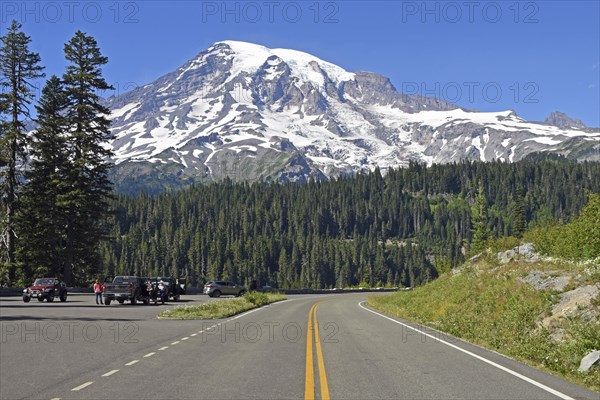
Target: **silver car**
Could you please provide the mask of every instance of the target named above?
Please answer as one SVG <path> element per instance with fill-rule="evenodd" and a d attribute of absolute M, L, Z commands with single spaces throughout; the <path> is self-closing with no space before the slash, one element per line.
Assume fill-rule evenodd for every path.
<path fill-rule="evenodd" d="M 222 295 L 228 295 L 241 296 L 247 292 L 247 287 L 238 285 L 233 282 L 229 281 L 212 281 L 205 283 L 203 293 L 208 295 L 211 297 L 219 297 Z"/>

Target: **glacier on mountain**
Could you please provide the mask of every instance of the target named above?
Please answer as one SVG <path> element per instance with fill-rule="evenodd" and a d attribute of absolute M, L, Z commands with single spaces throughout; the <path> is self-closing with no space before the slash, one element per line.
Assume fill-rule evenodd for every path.
<path fill-rule="evenodd" d="M 554 119 L 560 121 L 563 127 L 525 121 L 512 111 L 488 112 L 469 111 L 439 99 L 398 93 L 388 78 L 369 72 L 351 72 L 306 53 L 285 49 L 269 49 L 263 46 L 235 41 L 225 41 L 216 43 L 176 70 L 151 83 L 107 100 L 111 112 L 115 169 L 114 178 L 118 185 L 166 186 L 181 183 L 214 181 L 227 177 L 237 180 L 304 181 L 311 178 L 323 179 L 370 170 L 402 167 L 413 161 L 432 163 L 448 163 L 464 159 L 516 161 L 534 152 L 556 152 L 579 160 L 600 158 L 600 131 L 569 123 L 564 114 L 556 114 Z"/>

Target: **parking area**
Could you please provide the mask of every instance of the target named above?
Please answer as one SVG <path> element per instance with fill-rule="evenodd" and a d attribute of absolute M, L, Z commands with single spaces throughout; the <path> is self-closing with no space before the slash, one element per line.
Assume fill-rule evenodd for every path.
<path fill-rule="evenodd" d="M 183 305 L 200 304 L 216 300 L 204 295 L 187 295 L 177 302 L 170 302 L 164 305 L 122 304 L 114 303 L 109 306 L 97 305 L 93 294 L 69 294 L 67 302 L 43 302 L 33 301 L 25 304 L 20 296 L 0 297 L 0 398 L 44 397 L 44 393 L 37 393 L 40 387 L 51 387 L 67 377 L 101 367 L 111 362 L 148 348 L 155 348 L 156 343 L 164 342 L 207 323 L 206 321 L 177 321 L 156 319 L 157 314 L 167 308 Z"/>

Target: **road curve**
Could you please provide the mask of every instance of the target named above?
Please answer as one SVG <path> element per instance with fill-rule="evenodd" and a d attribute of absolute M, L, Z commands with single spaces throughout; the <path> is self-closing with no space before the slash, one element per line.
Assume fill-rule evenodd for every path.
<path fill-rule="evenodd" d="M 67 311 L 37 307 L 32 308 L 0 302 L 2 330 L 0 385 L 0 398 L 91 399 L 246 399 L 313 399 L 581 399 L 600 400 L 600 395 L 507 358 L 445 335 L 394 319 L 373 311 L 364 305 L 366 294 L 344 294 L 320 296 L 291 296 L 289 300 L 258 309 L 227 320 L 205 321 L 159 321 L 152 318 L 156 309 L 149 306 L 104 308 L 72 308 Z M 52 324 L 63 323 L 67 314 L 72 321 L 96 320 L 100 312 L 109 323 L 123 324 L 136 315 L 136 343 L 115 342 L 112 336 L 93 343 L 77 340 L 48 341 Z M 48 337 L 32 344 L 13 331 L 22 322 L 40 322 Z M 33 366 L 47 362 L 46 369 Z M 38 358 L 34 364 L 30 359 L 37 354 Z"/>

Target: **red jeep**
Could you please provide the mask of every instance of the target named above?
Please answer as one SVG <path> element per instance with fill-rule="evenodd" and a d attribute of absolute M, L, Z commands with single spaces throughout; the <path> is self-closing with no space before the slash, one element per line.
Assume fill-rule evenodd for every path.
<path fill-rule="evenodd" d="M 33 285 L 23 290 L 23 302 L 29 302 L 32 298 L 36 298 L 40 302 L 46 300 L 49 302 L 53 302 L 55 297 L 59 298 L 61 302 L 66 302 L 67 298 L 67 290 L 66 285 L 57 278 L 37 278 L 33 284 Z"/>

